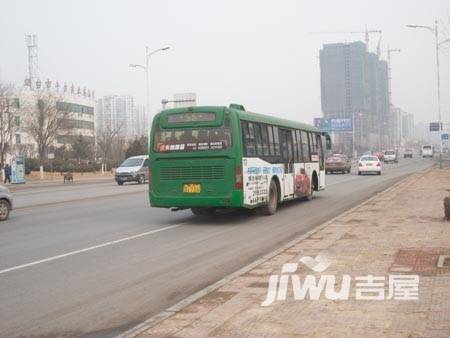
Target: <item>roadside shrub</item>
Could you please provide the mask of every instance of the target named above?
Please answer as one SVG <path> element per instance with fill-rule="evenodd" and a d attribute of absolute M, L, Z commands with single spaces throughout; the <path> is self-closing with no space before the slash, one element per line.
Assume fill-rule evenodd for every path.
<path fill-rule="evenodd" d="M 54 172 L 95 172 L 101 170 L 101 163 L 94 163 L 90 162 L 86 164 L 84 163 L 80 163 L 75 160 L 71 160 L 55 159 L 53 160 L 45 160 L 43 163 L 44 171 L 49 172 L 53 171 Z M 40 171 L 40 160 L 33 158 L 29 158 L 31 159 L 27 159 L 29 168 L 32 171 Z"/>

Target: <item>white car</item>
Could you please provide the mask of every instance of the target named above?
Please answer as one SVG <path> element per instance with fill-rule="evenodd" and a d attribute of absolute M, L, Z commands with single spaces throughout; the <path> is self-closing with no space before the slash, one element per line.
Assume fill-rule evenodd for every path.
<path fill-rule="evenodd" d="M 433 157 L 433 153 L 434 153 L 432 145 L 423 145 L 422 148 L 421 153 L 423 158 L 428 157 Z"/>
<path fill-rule="evenodd" d="M 389 162 L 393 162 L 397 163 L 398 161 L 397 152 L 394 150 L 386 150 L 384 153 L 384 161 L 385 163 Z"/>
<path fill-rule="evenodd" d="M 358 175 L 361 175 L 367 173 L 373 173 L 379 175 L 381 175 L 381 171 L 382 169 L 380 160 L 376 156 L 370 155 L 364 155 L 359 159 L 358 168 Z"/>

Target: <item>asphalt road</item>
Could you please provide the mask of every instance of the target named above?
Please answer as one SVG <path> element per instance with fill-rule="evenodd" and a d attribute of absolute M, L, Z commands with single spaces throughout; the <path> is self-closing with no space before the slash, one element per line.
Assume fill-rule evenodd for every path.
<path fill-rule="evenodd" d="M 208 285 L 237 270 L 288 241 L 359 203 L 391 185 L 408 174 L 431 166 L 433 161 L 416 158 L 403 160 L 398 164 L 385 165 L 382 176 L 359 176 L 354 173 L 327 175 L 327 189 L 317 194 L 313 201 L 295 201 L 283 205 L 275 216 L 268 217 L 251 215 L 245 212 L 235 212 L 209 218 L 198 218 L 185 211 L 174 212 L 149 207 L 145 185 L 128 185 L 120 187 L 112 183 L 102 183 L 23 189 L 15 193 L 15 209 L 8 221 L 0 224 L 0 337 L 34 336 L 56 337 L 65 336 L 100 337 L 117 335 Z"/>

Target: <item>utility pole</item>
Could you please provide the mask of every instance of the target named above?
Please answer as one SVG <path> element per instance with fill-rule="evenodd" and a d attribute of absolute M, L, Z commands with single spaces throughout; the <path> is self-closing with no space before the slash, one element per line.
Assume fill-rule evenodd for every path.
<path fill-rule="evenodd" d="M 429 26 L 415 25 L 407 25 L 407 27 L 412 28 L 419 28 L 426 29 L 434 33 L 435 39 L 436 68 L 437 88 L 437 103 L 438 107 L 439 139 L 440 148 L 439 157 L 439 165 L 442 169 L 442 152 L 443 148 L 442 131 L 442 125 L 441 106 L 440 83 L 440 69 L 439 54 L 439 50 L 440 46 L 446 43 L 450 43 L 450 39 L 442 40 L 444 41 L 439 41 L 438 21 L 436 19 L 434 28 Z"/>
<path fill-rule="evenodd" d="M 135 64 L 130 64 L 129 66 L 133 68 L 140 68 L 144 70 L 146 74 L 146 103 L 147 115 L 149 119 L 149 123 L 152 120 L 150 112 L 150 88 L 149 69 L 149 65 L 151 56 L 156 53 L 162 51 L 168 50 L 171 47 L 165 47 L 154 50 L 150 52 L 148 46 L 146 46 L 145 51 L 146 56 L 145 59 L 145 65 Z"/>
<path fill-rule="evenodd" d="M 26 82 L 30 85 L 30 89 L 33 89 L 39 77 L 38 72 L 38 56 L 37 35 L 26 35 L 26 43 L 28 51 L 28 77 Z"/>
<path fill-rule="evenodd" d="M 440 73 L 439 50 L 439 45 L 438 26 L 438 22 L 439 21 L 435 20 L 435 26 L 434 30 L 435 36 L 435 41 L 436 47 L 435 45 L 436 53 L 436 65 L 437 69 L 436 73 L 437 79 L 437 92 L 438 108 L 439 130 L 440 153 L 439 154 L 439 165 L 442 170 L 442 153 L 443 149 L 442 130 L 442 125 L 441 106 L 440 83 Z"/>

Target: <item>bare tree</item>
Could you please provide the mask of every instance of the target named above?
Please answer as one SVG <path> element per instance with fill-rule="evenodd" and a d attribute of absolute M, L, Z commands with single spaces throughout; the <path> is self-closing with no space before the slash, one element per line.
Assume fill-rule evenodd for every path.
<path fill-rule="evenodd" d="M 103 125 L 97 132 L 97 146 L 98 150 L 97 154 L 100 154 L 103 163 L 106 164 L 110 161 L 115 162 L 119 161 L 123 155 L 125 145 L 123 140 L 121 136 L 122 125 L 115 127 L 108 125 Z"/>
<path fill-rule="evenodd" d="M 5 159 L 6 155 L 10 148 L 10 144 L 17 127 L 14 120 L 14 109 L 17 108 L 13 97 L 14 95 L 14 89 L 13 85 L 0 83 L 0 165 L 3 166 Z"/>
<path fill-rule="evenodd" d="M 57 106 L 58 98 L 50 93 L 42 93 L 37 96 L 37 102 L 36 104 L 27 115 L 25 119 L 25 128 L 29 135 L 34 139 L 37 144 L 37 148 L 39 159 L 42 163 L 45 158 L 47 150 L 53 143 L 58 135 L 63 131 L 67 133 L 70 128 L 69 119 L 69 112 L 58 110 Z"/>

